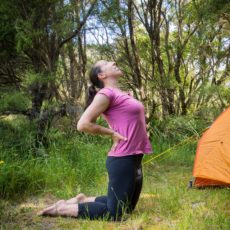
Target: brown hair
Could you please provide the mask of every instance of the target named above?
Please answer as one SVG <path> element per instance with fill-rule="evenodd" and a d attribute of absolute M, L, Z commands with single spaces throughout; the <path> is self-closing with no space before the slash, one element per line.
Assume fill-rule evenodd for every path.
<path fill-rule="evenodd" d="M 104 87 L 104 83 L 98 79 L 98 74 L 102 72 L 100 66 L 96 66 L 94 65 L 91 69 L 89 75 L 89 77 L 91 84 L 88 88 L 88 94 L 86 104 L 84 108 L 84 110 L 91 104 L 97 92 L 96 87 L 101 89 L 102 88 Z"/>

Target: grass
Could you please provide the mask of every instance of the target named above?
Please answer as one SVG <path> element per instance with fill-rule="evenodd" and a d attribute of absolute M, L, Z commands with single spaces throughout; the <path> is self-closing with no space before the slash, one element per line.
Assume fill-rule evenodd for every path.
<path fill-rule="evenodd" d="M 10 146 L 6 136 L 2 139 L 0 155 L 0 160 L 5 161 L 0 166 L 0 217 L 0 229 L 93 229 L 126 229 L 196 229 L 216 229 L 230 229 L 230 189 L 187 189 L 188 183 L 192 175 L 193 161 L 197 142 L 192 142 L 176 149 L 171 152 L 143 166 L 144 180 L 142 192 L 136 208 L 132 215 L 125 215 L 122 222 L 117 223 L 102 221 L 93 221 L 69 218 L 59 218 L 39 217 L 35 215 L 38 210 L 60 199 L 65 199 L 83 191 L 88 195 L 99 195 L 106 194 L 107 184 L 107 176 L 105 164 L 106 154 L 109 148 L 108 139 L 95 137 L 88 135 L 79 136 L 62 134 L 53 132 L 51 143 L 46 156 L 35 159 L 31 156 L 28 149 L 20 147 Z M 173 145 L 164 141 L 155 139 L 153 143 L 154 152 L 159 153 Z M 144 156 L 144 161 L 149 159 L 154 155 Z M 19 135 L 16 131 L 15 135 Z"/>
<path fill-rule="evenodd" d="M 31 195 L 26 197 L 22 200 L 10 201 L 2 200 L 1 203 L 1 228 L 4 229 L 96 229 L 225 229 L 229 229 L 230 225 L 230 206 L 229 201 L 230 189 L 208 189 L 200 190 L 187 188 L 188 182 L 191 178 L 192 163 L 191 159 L 193 158 L 194 145 L 190 145 L 176 151 L 170 157 L 163 160 L 156 161 L 144 167 L 144 181 L 142 193 L 135 212 L 124 221 L 120 223 L 109 223 L 101 221 L 96 221 L 80 220 L 68 218 L 42 218 L 35 215 L 36 211 L 60 198 L 73 195 L 74 191 L 68 190 L 75 181 L 69 181 L 67 185 L 63 184 L 56 192 L 56 185 L 54 190 L 47 190 L 35 196 Z M 87 194 L 104 194 L 106 191 L 106 180 L 105 167 L 100 178 L 94 182 L 90 180 L 84 182 L 90 186 L 87 190 L 83 185 L 82 189 L 76 187 L 76 191 L 87 191 Z M 59 174 L 64 173 L 66 167 L 63 167 L 61 171 L 53 175 L 57 179 L 47 178 L 53 183 L 58 180 Z M 89 174 L 86 175 L 89 179 L 92 175 L 89 168 Z M 92 160 L 89 153 L 84 155 L 89 157 L 88 161 Z M 100 164 L 104 164 L 104 159 L 100 158 Z M 51 175 L 49 169 L 47 174 Z M 89 167 L 86 162 L 86 167 Z"/>

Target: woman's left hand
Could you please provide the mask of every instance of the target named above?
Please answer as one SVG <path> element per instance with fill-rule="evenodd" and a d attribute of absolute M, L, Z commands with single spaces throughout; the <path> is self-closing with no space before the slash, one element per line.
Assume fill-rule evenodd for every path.
<path fill-rule="evenodd" d="M 126 140 L 128 139 L 117 132 L 114 132 L 112 136 L 113 142 L 113 146 L 112 144 L 111 150 L 114 150 L 117 146 L 118 145 L 120 140 L 128 141 Z"/>

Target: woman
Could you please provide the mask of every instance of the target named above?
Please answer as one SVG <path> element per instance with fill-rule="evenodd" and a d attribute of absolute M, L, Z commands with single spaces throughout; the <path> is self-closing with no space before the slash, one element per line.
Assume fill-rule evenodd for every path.
<path fill-rule="evenodd" d="M 85 110 L 77 125 L 77 130 L 93 134 L 107 135 L 111 136 L 113 140 L 113 144 L 107 156 L 106 163 L 109 179 L 107 196 L 87 197 L 82 193 L 71 199 L 66 201 L 62 200 L 38 213 L 39 215 L 62 216 L 69 216 L 81 218 L 89 217 L 91 219 L 106 218 L 107 220 L 120 221 L 124 212 L 131 213 L 135 208 L 141 192 L 143 179 L 141 162 L 144 154 L 148 154 L 152 153 L 152 147 L 147 135 L 144 111 L 144 106 L 127 92 L 120 90 L 118 86 L 118 80 L 123 74 L 121 70 L 117 67 L 115 62 L 110 62 L 103 60 L 99 60 L 92 68 L 90 74 L 90 80 L 92 84 L 89 89 L 89 96 Z M 101 114 L 108 123 L 110 128 L 103 127 L 94 123 Z M 98 92 L 95 87 L 100 89 Z"/>

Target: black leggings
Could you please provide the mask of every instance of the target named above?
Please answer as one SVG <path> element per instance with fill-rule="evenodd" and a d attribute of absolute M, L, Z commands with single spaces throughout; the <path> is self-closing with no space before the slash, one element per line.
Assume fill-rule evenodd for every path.
<path fill-rule="evenodd" d="M 120 221 L 122 216 L 124 212 L 131 213 L 134 209 L 137 203 L 142 188 L 143 178 L 141 162 L 144 154 L 138 154 L 136 155 L 131 155 L 119 157 L 107 156 L 106 163 L 106 167 L 108 172 L 109 180 L 108 187 L 107 196 L 102 196 L 96 197 L 94 202 L 79 203 L 79 208 L 78 217 L 82 218 L 99 219 L 103 219 L 115 221 Z"/>

